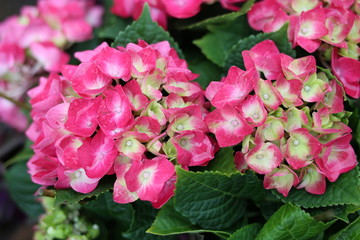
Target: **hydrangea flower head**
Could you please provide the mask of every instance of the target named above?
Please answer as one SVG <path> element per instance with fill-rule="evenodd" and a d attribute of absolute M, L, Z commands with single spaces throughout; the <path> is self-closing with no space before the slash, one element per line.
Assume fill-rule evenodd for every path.
<path fill-rule="evenodd" d="M 351 129 L 342 122 L 344 114 L 343 91 L 336 79 L 329 79 L 325 73 L 317 70 L 314 57 L 310 56 L 294 59 L 279 52 L 275 44 L 270 39 L 259 43 L 249 50 L 242 52 L 245 64 L 246 71 L 238 69 L 234 66 L 229 69 L 228 75 L 219 82 L 211 82 L 206 90 L 206 96 L 216 109 L 209 113 L 205 118 L 205 122 L 211 132 L 215 135 L 220 147 L 235 146 L 242 142 L 242 150 L 235 153 L 235 162 L 238 169 L 242 172 L 246 169 L 250 169 L 260 174 L 264 174 L 264 188 L 269 189 L 276 189 L 286 197 L 292 187 L 303 188 L 313 194 L 324 194 L 326 187 L 326 179 L 332 182 L 336 180 L 340 174 L 349 171 L 355 167 L 357 163 L 354 151 L 350 144 L 351 136 Z M 234 72 L 234 68 L 239 73 L 233 81 L 228 81 Z M 243 82 L 243 87 L 238 89 L 238 82 Z M 243 76 L 253 76 L 245 81 Z M 234 91 L 228 91 L 224 94 L 225 87 Z M 259 78 L 262 72 L 266 79 Z M 269 59 L 273 60 L 270 65 Z"/>
<path fill-rule="evenodd" d="M 82 193 L 88 193 L 94 190 L 103 176 L 115 174 L 117 179 L 114 184 L 114 201 L 120 203 L 132 202 L 138 199 L 149 201 L 156 207 L 161 207 L 174 193 L 176 178 L 174 165 L 178 164 L 186 168 L 190 166 L 204 166 L 214 157 L 216 146 L 208 134 L 209 130 L 205 123 L 208 111 L 205 107 L 205 94 L 199 85 L 193 81 L 197 76 L 188 69 L 185 61 L 179 58 L 175 50 L 166 41 L 150 45 L 140 40 L 138 44 L 130 43 L 125 47 L 111 48 L 104 42 L 95 49 L 76 53 L 75 56 L 82 62 L 78 65 L 67 65 L 62 70 L 62 75 L 53 74 L 48 78 L 43 78 L 39 86 L 29 91 L 30 101 L 33 107 L 32 114 L 34 121 L 26 134 L 34 141 L 35 156 L 28 163 L 30 173 L 34 182 L 44 185 L 53 185 L 57 188 L 70 188 Z"/>

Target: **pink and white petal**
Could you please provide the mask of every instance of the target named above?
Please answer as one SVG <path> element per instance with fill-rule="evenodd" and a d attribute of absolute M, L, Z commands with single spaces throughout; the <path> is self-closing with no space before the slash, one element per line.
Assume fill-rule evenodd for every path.
<path fill-rule="evenodd" d="M 176 149 L 177 155 L 177 160 L 181 165 L 192 166 L 202 166 L 206 165 L 210 160 L 214 158 L 214 148 L 213 144 L 210 139 L 207 135 L 200 131 L 194 131 L 185 131 L 181 133 L 173 138 L 171 138 L 171 142 L 172 142 Z"/>
<path fill-rule="evenodd" d="M 279 148 L 274 144 L 269 142 L 265 143 L 261 143 L 257 145 L 252 149 L 245 155 L 245 160 L 250 168 L 254 170 L 256 172 L 262 174 L 266 174 L 272 172 L 275 168 L 279 166 L 282 161 L 282 155 Z"/>
<path fill-rule="evenodd" d="M 64 174 L 70 178 L 70 185 L 75 191 L 86 194 L 91 192 L 95 189 L 99 182 L 100 178 L 89 178 L 86 174 L 85 169 L 81 168 L 77 170 L 70 170 L 64 171 Z"/>
<path fill-rule="evenodd" d="M 152 202 L 152 206 L 155 208 L 159 209 L 160 208 L 174 195 L 176 179 L 176 175 L 175 175 L 166 181 L 162 190 L 158 198 L 155 202 Z"/>
<path fill-rule="evenodd" d="M 236 168 L 239 172 L 244 173 L 248 168 L 248 166 L 245 160 L 245 155 L 241 151 L 237 151 L 236 153 L 235 151 L 234 160 L 235 166 Z"/>
<path fill-rule="evenodd" d="M 132 108 L 134 111 L 138 111 L 142 109 L 147 105 L 149 100 L 142 92 L 140 86 L 136 80 L 132 80 L 125 84 L 125 85 L 123 88 L 124 93 L 126 94 L 132 106 Z"/>
<path fill-rule="evenodd" d="M 200 5 L 201 5 L 203 1 L 201 0 L 178 0 L 176 1 L 166 1 L 165 7 L 166 13 L 173 17 L 178 18 L 188 18 L 196 15 L 200 10 Z"/>
<path fill-rule="evenodd" d="M 96 59 L 95 58 L 102 50 L 103 49 L 109 47 L 109 45 L 105 42 L 102 43 L 94 49 L 92 50 L 88 50 L 77 52 L 74 54 L 75 58 L 76 58 L 82 62 L 91 62 Z"/>
<path fill-rule="evenodd" d="M 293 171 L 289 168 L 284 165 L 283 165 L 278 168 L 275 168 L 271 173 L 265 174 L 264 181 L 264 188 L 267 189 L 275 189 L 285 197 L 287 197 L 289 192 L 293 186 L 295 186 L 299 183 L 299 179 L 295 172 Z"/>
<path fill-rule="evenodd" d="M 92 178 L 101 178 L 106 175 L 113 166 L 116 156 L 117 158 L 118 152 L 115 147 L 113 138 L 108 138 L 100 129 L 93 138 L 91 142 L 91 151 L 93 156 L 91 165 L 85 168 L 87 175 Z"/>
<path fill-rule="evenodd" d="M 304 83 L 301 92 L 301 97 L 304 101 L 311 102 L 319 102 L 323 100 L 325 93 L 330 91 L 331 90 L 328 82 L 324 80 L 322 80 L 315 72 L 314 74 L 310 75 L 306 81 Z"/>
<path fill-rule="evenodd" d="M 324 148 L 322 152 L 315 160 L 319 168 L 331 182 L 336 181 L 340 174 L 347 172 L 354 168 L 357 164 L 356 156 L 354 150 L 350 144 L 351 134 L 347 134 L 343 136 L 335 139 L 326 144 L 325 144 Z"/>
<path fill-rule="evenodd" d="M 126 184 L 125 178 L 123 176 L 121 177 L 117 177 L 117 179 L 114 184 L 113 194 L 113 198 L 114 202 L 122 204 L 130 203 L 135 201 L 139 198 L 136 192 L 130 192 L 127 187 Z"/>
<path fill-rule="evenodd" d="M 81 63 L 77 68 L 74 76 L 71 80 L 72 85 L 75 91 L 81 96 L 85 98 L 93 98 L 97 95 L 101 93 L 108 87 L 112 80 L 112 79 L 104 74 L 98 69 L 94 63 Z"/>
<path fill-rule="evenodd" d="M 251 133 L 253 129 L 250 125 L 246 123 L 245 119 L 239 114 L 236 111 L 231 105 L 227 105 L 223 108 L 217 109 L 210 113 L 205 117 L 205 123 L 211 132 L 214 133 L 218 142 L 220 147 L 223 147 L 235 145 L 241 142 L 245 136 Z"/>
<path fill-rule="evenodd" d="M 137 191 L 138 195 L 141 200 L 153 201 L 157 200 L 166 181 L 167 181 L 173 176 L 175 172 L 175 168 L 173 164 L 165 158 L 157 157 L 151 160 L 146 159 L 142 162 L 138 161 L 134 161 L 128 172 L 125 174 L 125 178 L 127 186 L 130 191 Z"/>
<path fill-rule="evenodd" d="M 282 103 L 283 106 L 288 107 L 295 106 L 299 106 L 303 104 L 303 102 L 299 97 L 302 87 L 302 83 L 301 81 L 296 79 L 292 80 L 288 80 L 283 77 L 285 76 L 279 75 L 279 78 L 277 79 L 275 88 L 277 89 L 281 96 L 283 100 Z"/>
<path fill-rule="evenodd" d="M 275 1 L 272 0 L 268 1 L 264 1 L 256 2 L 250 10 L 247 15 L 248 21 L 250 26 L 254 29 L 258 31 L 264 31 L 265 26 L 269 23 L 273 22 L 277 12 L 282 7 Z"/>
<path fill-rule="evenodd" d="M 145 154 L 146 148 L 146 147 L 137 140 L 136 140 L 134 136 L 130 135 L 131 136 L 121 138 L 115 142 L 116 147 L 120 153 L 121 154 L 126 156 L 132 159 L 140 161 L 143 157 L 144 152 Z"/>
<path fill-rule="evenodd" d="M 317 39 L 308 39 L 304 37 L 298 37 L 296 40 L 297 44 L 307 51 L 307 52 L 312 53 L 316 51 L 319 47 L 320 46 L 322 41 Z"/>
<path fill-rule="evenodd" d="M 97 112 L 99 108 L 101 99 L 97 98 L 91 100 L 83 99 L 79 98 L 72 101 L 70 104 L 68 112 L 68 118 L 64 125 L 66 130 L 83 137 L 89 137 L 93 134 L 96 129 L 98 125 L 97 120 Z"/>
<path fill-rule="evenodd" d="M 311 164 L 311 165 L 301 170 L 301 175 L 300 177 L 301 181 L 299 185 L 298 184 L 297 189 L 305 188 L 306 191 L 313 194 L 317 194 L 320 195 L 325 193 L 326 188 L 326 184 L 325 175 L 313 164 Z"/>
<path fill-rule="evenodd" d="M 131 58 L 130 54 L 126 52 L 122 52 L 116 49 L 109 47 L 105 47 L 99 54 L 94 62 L 97 67 L 106 75 L 113 78 L 118 79 L 122 79 L 126 81 L 130 79 L 131 62 Z"/>
<path fill-rule="evenodd" d="M 285 23 L 289 21 L 289 17 L 285 11 L 281 9 L 278 9 L 276 13 L 275 12 L 274 17 L 272 21 L 266 23 L 263 28 L 263 32 L 275 32 L 279 30 Z"/>
<path fill-rule="evenodd" d="M 333 72 L 338 79 L 343 83 L 345 90 L 346 94 L 354 98 L 360 98 L 360 62 L 354 59 L 353 59 L 346 57 L 339 57 L 338 52 L 337 54 L 337 49 L 334 48 L 332 53 L 332 57 L 331 64 Z"/>
<path fill-rule="evenodd" d="M 273 86 L 271 81 L 269 80 L 259 80 L 258 83 L 255 88 L 256 95 L 261 99 L 265 106 L 271 109 L 276 110 L 282 103 L 282 97 L 278 90 Z"/>
<path fill-rule="evenodd" d="M 293 169 L 298 169 L 306 166 L 310 164 L 315 157 L 319 154 L 322 148 L 322 144 L 314 137 L 310 134 L 308 130 L 304 128 L 299 128 L 290 132 L 290 137 L 287 141 L 284 148 L 285 150 L 284 154 L 287 161 Z"/>
<path fill-rule="evenodd" d="M 263 72 L 265 76 L 268 80 L 272 80 L 277 79 L 279 74 L 282 74 L 280 58 L 280 53 L 275 43 L 271 40 L 266 40 L 257 44 L 248 51 L 243 51 L 243 56 L 246 69 L 251 69 L 255 64 L 255 67 L 258 71 Z"/>
<path fill-rule="evenodd" d="M 215 96 L 220 90 L 224 84 L 223 82 L 213 81 L 207 86 L 205 95 L 207 99 L 211 102 L 212 102 L 212 101 Z"/>

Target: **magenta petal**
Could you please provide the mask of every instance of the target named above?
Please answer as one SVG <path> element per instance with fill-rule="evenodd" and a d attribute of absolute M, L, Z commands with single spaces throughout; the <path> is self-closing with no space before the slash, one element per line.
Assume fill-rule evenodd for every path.
<path fill-rule="evenodd" d="M 201 166 L 205 165 L 209 161 L 214 158 L 214 148 L 212 143 L 207 135 L 200 131 L 197 131 L 185 131 L 176 136 L 171 140 L 175 147 L 177 152 L 177 160 L 179 164 L 189 166 Z"/>
<path fill-rule="evenodd" d="M 215 107 L 219 108 L 223 107 L 227 104 L 234 106 L 234 107 L 242 102 L 245 98 L 254 88 L 254 86 L 258 79 L 258 75 L 255 69 L 251 69 L 247 71 L 243 71 L 235 66 L 233 66 L 229 69 L 227 77 L 223 78 L 221 83 L 212 82 L 209 86 L 206 91 L 206 95 L 207 97 Z"/>
<path fill-rule="evenodd" d="M 118 153 L 114 145 L 114 140 L 105 136 L 103 132 L 100 129 L 97 134 L 93 138 L 91 143 L 92 161 L 91 165 L 85 168 L 87 175 L 92 178 L 100 178 L 104 176 L 111 168 Z"/>
<path fill-rule="evenodd" d="M 124 92 L 127 96 L 130 101 L 131 104 L 134 111 L 138 111 L 144 108 L 148 103 L 149 99 L 143 94 L 139 85 L 137 81 L 135 80 L 130 80 L 123 88 Z"/>
<path fill-rule="evenodd" d="M 201 0 L 182 0 L 178 1 L 167 1 L 165 5 L 166 13 L 173 17 L 178 18 L 188 18 L 193 16 L 197 14 L 200 10 L 200 5 L 201 5 L 203 1 Z"/>
<path fill-rule="evenodd" d="M 126 184 L 124 177 L 117 177 L 117 179 L 114 184 L 113 194 L 113 198 L 114 202 L 116 202 L 122 204 L 130 203 L 135 201 L 139 198 L 138 197 L 136 192 L 130 192 L 127 187 Z"/>
<path fill-rule="evenodd" d="M 76 58 L 82 62 L 89 62 L 93 61 L 96 56 L 101 52 L 101 50 L 110 46 L 105 42 L 103 42 L 97 47 L 93 50 L 88 50 L 77 52 L 74 54 L 75 58 Z"/>
<path fill-rule="evenodd" d="M 299 183 L 299 179 L 295 172 L 293 171 L 289 168 L 283 165 L 281 167 L 277 168 L 275 168 L 272 172 L 265 175 L 264 180 L 264 188 L 267 189 L 275 189 L 285 197 L 287 197 L 289 192 L 292 187 L 297 185 Z"/>
<path fill-rule="evenodd" d="M 249 123 L 256 127 L 262 125 L 265 121 L 267 116 L 267 112 L 261 99 L 257 96 L 248 95 L 248 97 L 243 102 L 240 109 L 242 114 Z"/>
<path fill-rule="evenodd" d="M 65 128 L 69 131 L 80 136 L 84 137 L 88 137 L 92 135 L 97 127 L 98 126 L 97 121 L 97 112 L 100 105 L 101 98 L 96 98 L 92 100 L 82 99 L 76 99 L 71 102 L 69 107 L 68 114 L 68 119 L 65 124 Z"/>
<path fill-rule="evenodd" d="M 138 195 L 141 200 L 153 201 L 153 202 L 157 200 L 166 181 L 172 177 L 175 172 L 175 168 L 173 164 L 165 158 L 157 157 L 151 160 L 146 159 L 142 161 L 134 161 L 128 172 L 125 174 L 125 178 L 127 186 L 130 191 L 134 192 L 136 191 Z"/>
<path fill-rule="evenodd" d="M 97 57 L 94 63 L 104 74 L 110 77 L 117 79 L 121 78 L 126 81 L 130 79 L 131 59 L 130 54 L 125 52 L 122 52 L 116 49 L 108 47 L 105 47 L 100 53 Z"/>
<path fill-rule="evenodd" d="M 350 142 L 351 138 L 351 134 L 347 134 L 344 136 L 336 139 L 326 144 L 325 144 L 324 148 L 322 152 L 315 160 L 319 168 L 331 182 L 336 181 L 340 174 L 347 172 L 354 168 L 357 164 L 356 156 L 353 148 L 351 147 Z"/>
<path fill-rule="evenodd" d="M 302 168 L 300 179 L 301 177 L 301 182 L 297 187 L 298 189 L 305 188 L 306 191 L 313 194 L 322 194 L 325 192 L 326 188 L 326 184 L 325 175 L 313 164 L 303 169 Z"/>
<path fill-rule="evenodd" d="M 257 145 L 252 149 L 245 155 L 245 159 L 249 167 L 258 173 L 265 174 L 269 173 L 279 166 L 282 161 L 282 155 L 279 148 L 274 144 L 268 142 L 266 143 L 261 143 Z"/>
<path fill-rule="evenodd" d="M 32 181 L 38 184 L 47 186 L 54 185 L 56 181 L 57 175 L 57 171 L 59 164 L 59 162 L 57 158 L 48 156 L 43 154 L 35 154 L 27 163 L 27 164 Z"/>
<path fill-rule="evenodd" d="M 166 181 L 162 190 L 156 202 L 152 202 L 152 206 L 155 208 L 159 209 L 160 208 L 174 195 L 176 179 L 176 175 L 175 175 Z"/>
<path fill-rule="evenodd" d="M 265 77 L 269 80 L 273 80 L 278 78 L 279 74 L 282 74 L 280 59 L 280 53 L 275 43 L 271 40 L 266 40 L 257 44 L 248 51 L 243 51 L 243 56 L 246 69 L 251 69 L 254 63 L 256 69 L 264 73 Z"/>
<path fill-rule="evenodd" d="M 252 128 L 239 113 L 237 113 L 235 109 L 231 105 L 227 105 L 223 108 L 217 109 L 210 113 L 205 117 L 205 123 L 208 127 L 211 132 L 214 133 L 218 142 L 220 147 L 225 147 L 235 145 L 241 142 L 246 135 L 252 133 Z"/>
<path fill-rule="evenodd" d="M 337 78 L 343 83 L 345 90 L 347 94 L 354 98 L 359 98 L 360 96 L 360 62 L 354 59 L 349 58 L 345 57 L 339 57 L 339 56 L 336 49 L 333 49 L 332 58 L 331 63 L 332 69 Z"/>
<path fill-rule="evenodd" d="M 89 178 L 86 174 L 84 169 L 81 168 L 75 171 L 71 170 L 63 172 L 66 175 L 71 179 L 70 184 L 73 189 L 78 192 L 83 193 L 89 193 L 93 191 L 96 187 L 97 186 L 100 179 L 101 178 Z"/>
<path fill-rule="evenodd" d="M 111 82 L 111 78 L 102 73 L 93 63 L 81 63 L 77 68 L 74 76 L 70 79 L 73 87 L 76 92 L 81 96 L 85 98 L 92 98 L 99 94 L 103 92 Z"/>

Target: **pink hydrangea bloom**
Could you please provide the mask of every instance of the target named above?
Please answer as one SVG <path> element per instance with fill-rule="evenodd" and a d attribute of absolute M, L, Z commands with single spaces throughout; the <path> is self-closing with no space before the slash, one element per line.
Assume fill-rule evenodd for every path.
<path fill-rule="evenodd" d="M 11 16 L 0 23 L 0 91 L 7 96 L 18 102 L 23 102 L 25 98 L 26 92 L 37 80 L 34 76 L 43 75 L 44 71 L 49 72 L 59 72 L 62 66 L 68 63 L 70 56 L 64 52 L 64 48 L 75 42 L 87 40 L 91 38 L 93 28 L 100 25 L 103 11 L 103 7 L 95 6 L 93 1 L 81 0 L 66 0 L 62 1 L 52 0 L 39 0 L 36 6 L 26 6 L 22 7 L 20 15 L 16 16 Z M 1 106 L 5 111 L 0 112 L 0 120 L 16 128 L 20 131 L 24 131 L 27 125 L 26 119 L 20 109 L 14 105 L 1 100 Z M 16 120 L 9 121 L 6 116 L 17 116 Z"/>
<path fill-rule="evenodd" d="M 272 40 L 266 40 L 257 44 L 249 50 L 243 52 L 246 70 L 241 70 L 234 66 L 229 69 L 228 75 L 219 82 L 211 82 L 206 90 L 206 96 L 216 109 L 210 112 L 205 118 L 205 123 L 209 129 L 215 136 L 220 147 L 236 146 L 241 143 L 241 151 L 235 153 L 235 164 L 237 169 L 242 172 L 251 170 L 264 175 L 264 188 L 269 189 L 275 189 L 286 197 L 292 188 L 303 188 L 308 192 L 314 194 L 323 194 L 326 189 L 326 180 L 335 181 L 339 175 L 354 168 L 357 162 L 354 151 L 349 143 L 351 139 L 351 129 L 343 123 L 341 117 L 336 115 L 344 112 L 343 91 L 336 79 L 329 80 L 325 73 L 316 68 L 315 58 L 311 56 L 295 59 L 285 54 L 281 54 Z M 338 71 L 349 79 L 359 75 L 349 66 L 349 74 Z M 258 71 L 264 73 L 266 79 L 260 79 Z"/>
<path fill-rule="evenodd" d="M 205 106 L 205 94 L 198 84 L 192 81 L 198 76 L 189 70 L 185 61 L 179 58 L 167 41 L 150 45 L 140 40 L 138 44 L 130 43 L 126 47 L 110 48 L 105 42 L 93 50 L 75 53 L 75 56 L 82 62 L 78 65 L 67 65 L 62 69 L 63 77 L 53 73 L 47 78 L 42 78 L 39 86 L 29 91 L 30 101 L 33 107 L 31 114 L 34 121 L 27 132 L 29 138 L 34 141 L 35 156 L 29 162 L 29 171 L 34 181 L 44 185 L 52 185 L 56 188 L 70 188 L 82 193 L 88 193 L 94 190 L 101 179 L 106 175 L 116 174 L 117 179 L 114 183 L 114 201 L 120 203 L 132 202 L 139 199 L 152 202 L 153 206 L 159 208 L 169 200 L 174 193 L 176 178 L 174 162 L 186 168 L 190 166 L 205 166 L 214 156 L 218 146 L 208 134 L 209 130 L 204 121 L 208 112 Z"/>
<path fill-rule="evenodd" d="M 299 0 L 284 1 L 274 0 L 263 0 L 255 3 L 248 13 L 248 21 L 251 27 L 257 30 L 265 32 L 275 32 L 288 21 L 289 23 L 287 31 L 289 40 L 293 47 L 300 46 L 311 54 L 317 50 L 322 54 L 324 59 L 331 62 L 332 71 L 344 85 L 347 94 L 354 98 L 360 98 L 359 91 L 360 93 L 358 73 L 354 70 L 359 68 L 359 56 L 358 45 L 360 37 L 360 23 L 358 1 L 350 0 L 343 1 L 333 0 L 307 0 L 303 1 Z M 321 89 L 317 87 L 318 95 L 312 100 L 308 98 L 307 101 L 318 101 L 317 98 L 321 98 Z M 329 56 L 332 48 L 333 53 L 330 60 Z M 250 58 L 245 54 L 244 59 Z M 305 57 L 304 59 L 302 64 L 306 64 Z M 282 60 L 289 61 L 282 56 Z M 290 80 L 287 73 L 284 75 Z M 295 75 L 289 71 L 290 75 Z M 308 71 L 307 74 L 312 75 Z"/>
<path fill-rule="evenodd" d="M 219 1 L 223 8 L 227 9 L 231 11 L 237 11 L 240 9 L 239 5 L 247 0 L 178 0 L 174 1 L 162 0 L 113 0 L 113 5 L 111 9 L 112 13 L 121 17 L 126 18 L 132 17 L 133 19 L 137 19 L 140 17 L 144 4 L 147 3 L 150 8 L 150 14 L 153 21 L 158 23 L 161 26 L 166 29 L 167 27 L 167 17 L 181 18 L 180 19 L 193 17 L 200 12 L 201 6 L 203 4 L 211 4 L 217 1 Z"/>

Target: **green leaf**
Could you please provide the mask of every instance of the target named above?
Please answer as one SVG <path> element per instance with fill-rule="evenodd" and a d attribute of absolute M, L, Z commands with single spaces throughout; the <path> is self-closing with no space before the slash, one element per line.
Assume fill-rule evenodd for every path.
<path fill-rule="evenodd" d="M 339 233 L 337 235 L 336 240 L 345 240 L 360 239 L 360 218 L 359 216 L 356 220 L 349 225 L 343 230 Z"/>
<path fill-rule="evenodd" d="M 346 208 L 346 212 L 347 214 L 354 213 L 358 211 L 360 211 L 360 206 L 358 205 L 347 205 Z"/>
<path fill-rule="evenodd" d="M 278 48 L 280 52 L 284 53 L 291 56 L 291 57 L 295 57 L 295 51 L 292 49 L 287 37 L 287 24 L 276 32 L 270 33 L 260 33 L 256 35 L 252 35 L 246 38 L 240 40 L 232 47 L 226 60 L 225 61 L 225 65 L 226 69 L 234 65 L 240 68 L 245 69 L 243 60 L 242 55 L 242 51 L 249 50 L 258 43 L 268 39 L 274 41 Z"/>
<path fill-rule="evenodd" d="M 228 240 L 236 240 L 243 239 L 250 240 L 254 240 L 261 229 L 261 225 L 257 223 L 252 224 L 248 225 L 247 225 L 241 228 L 231 235 L 229 239 L 228 237 Z"/>
<path fill-rule="evenodd" d="M 237 173 L 238 171 L 235 167 L 234 156 L 234 152 L 232 148 L 221 148 L 216 154 L 214 159 L 210 161 L 207 167 L 207 170 L 212 171 L 217 171 L 228 174 Z"/>
<path fill-rule="evenodd" d="M 82 209 L 82 215 L 86 216 L 99 226 L 101 235 L 100 234 L 99 239 L 111 239 L 124 240 L 122 233 L 127 231 L 130 227 L 135 214 L 131 204 L 118 204 L 113 201 L 113 194 L 109 192 L 105 192 L 94 199 L 87 201 L 81 205 Z"/>
<path fill-rule="evenodd" d="M 191 25 L 186 27 L 186 29 L 191 29 L 204 28 L 213 25 L 219 25 L 228 23 L 245 14 L 250 10 L 253 5 L 255 1 L 256 0 L 248 0 L 241 8 L 239 11 L 233 12 L 226 14 L 203 20 L 203 21 Z"/>
<path fill-rule="evenodd" d="M 341 220 L 347 223 L 349 223 L 347 208 L 347 205 L 342 205 L 338 206 L 325 207 L 310 209 L 308 211 L 310 215 L 315 219 L 319 221 L 327 222 L 332 220 L 337 219 Z"/>
<path fill-rule="evenodd" d="M 175 208 L 172 200 L 171 200 L 163 206 L 160 210 L 155 220 L 152 225 L 146 232 L 158 235 L 168 235 L 175 234 L 190 233 L 209 232 L 226 237 L 230 236 L 227 232 L 217 231 L 202 229 L 198 226 L 194 225 L 185 217 L 180 214 Z"/>
<path fill-rule="evenodd" d="M 76 203 L 87 198 L 95 197 L 112 189 L 113 185 L 115 181 L 113 177 L 111 176 L 107 176 L 109 177 L 104 177 L 99 183 L 96 189 L 90 193 L 84 194 L 77 192 L 72 189 L 56 189 L 54 190 L 56 193 L 54 206 L 57 207 L 61 205 L 62 204 L 71 204 Z"/>
<path fill-rule="evenodd" d="M 316 236 L 325 230 L 328 226 L 322 222 L 318 222 L 315 220 L 308 214 L 302 210 L 300 208 L 288 203 L 279 209 L 265 224 L 261 230 L 255 240 L 274 240 L 272 239 L 281 240 L 304 240 L 309 239 Z"/>
<path fill-rule="evenodd" d="M 347 204 L 360 205 L 360 191 L 359 170 L 357 166 L 356 168 L 351 171 L 347 173 L 342 174 L 335 182 L 327 182 L 327 187 L 326 192 L 322 195 L 316 195 L 308 193 L 302 189 L 301 190 L 295 189 L 291 190 L 288 197 L 284 197 L 280 194 L 275 191 L 272 192 L 283 201 L 286 202 L 290 202 L 298 206 L 306 208 L 322 207 Z"/>
<path fill-rule="evenodd" d="M 221 68 L 214 64 L 201 54 L 201 52 L 193 49 L 192 49 L 184 54 L 187 61 L 189 69 L 194 73 L 199 74 L 199 77 L 194 80 L 195 81 L 199 83 L 204 90 L 208 86 L 211 81 L 218 81 L 220 80 L 222 71 Z"/>
<path fill-rule="evenodd" d="M 186 171 L 178 167 L 177 172 L 178 179 L 177 179 L 175 195 L 175 207 L 178 212 L 189 219 L 192 224 L 201 226 L 202 228 L 216 230 L 222 230 L 230 228 L 241 219 L 245 211 L 244 199 L 249 199 L 258 200 L 262 198 L 264 194 L 264 190 L 260 181 L 256 176 L 252 175 L 233 174 L 229 176 L 218 172 L 192 172 Z"/>
<path fill-rule="evenodd" d="M 113 0 L 105 0 L 105 13 L 103 19 L 103 23 L 101 27 L 99 29 L 95 30 L 95 35 L 96 35 L 100 38 L 102 38 L 115 39 L 120 31 L 123 31 L 132 21 L 132 19 L 129 19 L 121 18 L 113 14 L 112 14 L 110 10 L 113 4 Z"/>
<path fill-rule="evenodd" d="M 38 216 L 44 212 L 44 211 L 39 201 L 36 201 L 35 192 L 42 186 L 33 183 L 27 171 L 27 167 L 26 162 L 21 162 L 13 165 L 5 174 L 5 182 L 7 186 L 9 192 L 12 198 L 23 211 L 28 215 L 33 218 L 38 218 Z"/>
<path fill-rule="evenodd" d="M 173 240 L 177 238 L 173 236 L 159 236 L 148 233 L 146 233 L 146 231 L 151 225 L 158 211 L 152 207 L 150 203 L 141 201 L 136 201 L 133 205 L 133 209 L 135 210 L 135 214 L 133 220 L 132 218 L 132 223 L 130 229 L 126 232 L 121 235 L 127 239 L 132 240 L 136 239 L 147 240 Z"/>
<path fill-rule="evenodd" d="M 84 208 L 94 213 L 99 217 L 107 220 L 110 219 L 114 219 L 121 220 L 123 224 L 129 227 L 130 227 L 131 221 L 134 214 L 134 211 L 131 205 L 132 204 L 119 204 L 114 202 L 113 198 L 113 194 L 109 192 L 105 192 L 97 197 L 95 200 L 89 201 L 83 205 L 83 209 Z M 127 230 L 128 228 L 124 229 Z"/>
<path fill-rule="evenodd" d="M 140 38 L 150 44 L 156 43 L 162 41 L 169 41 L 170 45 L 175 48 L 178 54 L 182 58 L 184 58 L 182 53 L 178 45 L 168 32 L 167 32 L 161 27 L 157 23 L 153 22 L 150 15 L 149 6 L 145 3 L 141 17 L 136 21 L 135 21 L 130 25 L 123 31 L 118 34 L 115 40 L 112 44 L 112 47 L 121 46 L 125 46 L 129 43 L 137 43 Z"/>
<path fill-rule="evenodd" d="M 34 154 L 34 152 L 31 147 L 32 146 L 32 142 L 31 141 L 27 139 L 25 143 L 25 145 L 22 150 L 13 157 L 12 158 L 8 160 L 3 164 L 5 168 L 11 166 L 9 165 L 15 164 L 15 163 L 29 160 Z"/>
<path fill-rule="evenodd" d="M 248 36 L 254 32 L 249 26 L 247 22 L 247 18 L 244 16 L 242 16 L 237 18 L 233 21 L 224 25 L 216 26 L 210 26 L 207 28 L 211 31 L 200 39 L 194 41 L 194 44 L 199 47 L 204 55 L 210 60 L 214 63 L 221 67 L 223 67 L 226 58 L 232 46 L 242 38 Z"/>

